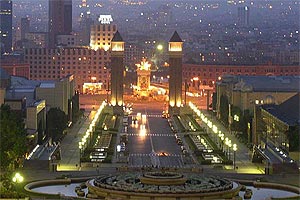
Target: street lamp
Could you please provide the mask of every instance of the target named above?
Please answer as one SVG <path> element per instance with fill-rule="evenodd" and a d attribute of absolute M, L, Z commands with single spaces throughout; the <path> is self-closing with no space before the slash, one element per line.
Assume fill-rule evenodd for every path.
<path fill-rule="evenodd" d="M 234 121 L 240 122 L 239 121 L 239 116 L 235 114 L 234 117 Z"/>
<path fill-rule="evenodd" d="M 21 174 L 17 172 L 13 178 L 12 177 L 12 181 L 16 183 L 20 183 L 24 181 L 23 175 L 22 177 Z"/>
<path fill-rule="evenodd" d="M 231 158 L 230 151 L 230 149 L 232 146 L 231 140 L 229 140 L 228 147 L 228 160 L 232 159 Z"/>
<path fill-rule="evenodd" d="M 223 147 L 224 145 L 224 134 L 222 132 L 221 137 L 221 145 L 222 153 L 224 151 Z"/>
<path fill-rule="evenodd" d="M 226 136 L 225 141 L 225 146 L 226 144 L 225 149 L 225 154 L 227 158 L 228 156 L 228 151 L 226 150 L 226 146 L 228 146 L 228 138 Z M 226 141 L 226 139 L 227 139 L 227 140 Z"/>
<path fill-rule="evenodd" d="M 164 45 L 161 44 L 157 45 L 157 50 L 159 50 L 159 51 L 163 50 L 163 46 Z"/>
<path fill-rule="evenodd" d="M 79 167 L 81 167 L 81 152 L 83 145 L 82 147 L 82 142 L 79 142 Z"/>
<path fill-rule="evenodd" d="M 235 144 L 233 144 L 233 151 L 234 153 L 233 157 L 234 155 L 233 160 L 233 164 L 235 170 L 236 167 L 236 157 L 237 145 Z"/>

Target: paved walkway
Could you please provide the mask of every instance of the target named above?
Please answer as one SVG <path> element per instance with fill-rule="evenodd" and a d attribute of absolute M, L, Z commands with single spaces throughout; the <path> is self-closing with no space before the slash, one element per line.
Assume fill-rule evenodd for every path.
<path fill-rule="evenodd" d="M 91 110 L 93 111 L 87 111 L 84 113 L 84 117 L 83 117 L 77 121 L 77 123 L 73 125 L 71 129 L 69 129 L 67 134 L 65 138 L 62 140 L 61 145 L 61 160 L 58 165 L 58 171 L 73 170 L 80 170 L 80 166 L 79 159 L 80 154 L 79 143 L 84 135 L 90 124 L 96 112 L 96 110 Z"/>
<path fill-rule="evenodd" d="M 260 174 L 264 173 L 264 169 L 262 165 L 252 163 L 251 161 L 251 157 L 252 153 L 245 144 L 241 143 L 235 136 L 234 134 L 230 134 L 228 129 L 218 120 L 210 113 L 206 110 L 201 110 L 209 120 L 211 120 L 213 124 L 217 126 L 218 130 L 225 134 L 224 138 L 228 137 L 232 142 L 232 144 L 237 144 L 236 159 L 236 166 L 238 167 L 237 172 L 240 173 L 245 173 Z M 207 129 L 209 134 L 211 134 L 211 138 L 216 142 L 220 143 L 220 140 L 217 134 L 213 133 L 211 129 L 207 126 L 199 119 L 195 120 L 203 127 Z M 231 159 L 233 159 L 233 152 L 231 148 L 230 153 Z M 227 168 L 231 168 L 234 166 L 224 166 Z M 223 146 L 225 148 L 227 147 L 224 143 Z"/>

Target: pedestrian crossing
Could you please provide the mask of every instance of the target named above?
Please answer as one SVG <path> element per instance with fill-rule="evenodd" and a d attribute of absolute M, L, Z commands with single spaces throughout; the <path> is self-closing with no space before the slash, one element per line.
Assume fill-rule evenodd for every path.
<path fill-rule="evenodd" d="M 149 117 L 156 118 L 162 118 L 162 115 L 160 114 L 148 114 L 145 116 Z M 129 115 L 129 117 L 134 117 L 137 115 Z"/>
<path fill-rule="evenodd" d="M 180 168 L 184 165 L 182 159 L 181 155 L 175 154 L 171 154 L 167 156 L 159 156 L 159 155 L 155 153 L 150 153 L 152 154 L 129 154 L 129 166 L 134 167 L 154 167 L 158 168 L 163 167 Z"/>
<path fill-rule="evenodd" d="M 151 157 L 160 156 L 159 153 L 153 153 L 149 154 L 141 153 L 131 153 L 133 154 L 129 154 L 129 157 L 141 157 L 146 156 L 146 157 L 150 156 Z M 174 157 L 181 157 L 181 155 L 179 154 L 169 154 L 165 156 Z"/>
<path fill-rule="evenodd" d="M 163 116 L 160 114 L 147 114 L 147 117 L 159 118 L 157 117 L 161 118 Z"/>
<path fill-rule="evenodd" d="M 157 133 L 146 133 L 145 136 L 149 136 L 154 137 L 158 136 L 159 137 L 174 137 L 174 134 L 171 134 L 167 133 L 169 134 Z M 128 136 L 140 136 L 140 134 L 136 133 L 128 133 Z"/>

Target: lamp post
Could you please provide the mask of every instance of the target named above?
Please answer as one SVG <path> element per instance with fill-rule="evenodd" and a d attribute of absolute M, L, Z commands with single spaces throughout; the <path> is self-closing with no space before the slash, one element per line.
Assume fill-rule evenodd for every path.
<path fill-rule="evenodd" d="M 233 158 L 233 164 L 235 170 L 236 168 L 236 157 L 237 145 L 235 144 L 233 144 L 233 153 L 234 151 Z"/>
<path fill-rule="evenodd" d="M 222 134 L 221 131 L 219 131 L 218 136 L 219 137 L 218 144 L 219 148 L 221 148 L 221 138 Z"/>
<path fill-rule="evenodd" d="M 232 146 L 231 140 L 229 140 L 228 145 L 228 160 L 232 159 L 231 158 L 230 151 L 230 149 Z"/>
<path fill-rule="evenodd" d="M 229 140 L 227 136 L 225 139 L 225 144 L 227 147 L 229 143 L 228 142 Z M 225 152 L 225 154 L 228 158 L 228 149 L 227 151 L 225 146 L 225 151 L 224 149 Z"/>
<path fill-rule="evenodd" d="M 222 153 L 224 151 L 223 147 L 224 145 L 224 134 L 222 132 L 221 137 L 221 145 Z"/>
<path fill-rule="evenodd" d="M 18 183 L 22 183 L 24 181 L 24 177 L 19 173 L 17 172 L 13 178 L 12 179 L 13 182 Z"/>
<path fill-rule="evenodd" d="M 82 142 L 79 142 L 79 167 L 81 167 L 81 152 L 82 146 Z"/>

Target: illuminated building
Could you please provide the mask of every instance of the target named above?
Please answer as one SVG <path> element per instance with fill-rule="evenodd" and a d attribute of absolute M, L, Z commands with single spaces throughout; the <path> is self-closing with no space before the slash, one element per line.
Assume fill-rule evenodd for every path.
<path fill-rule="evenodd" d="M 64 77 L 69 74 L 74 74 L 76 82 L 76 87 L 79 91 L 83 92 L 83 87 L 85 83 L 90 83 L 101 84 L 104 88 L 99 89 L 99 88 L 95 91 L 86 88 L 84 92 L 92 94 L 104 92 L 104 90 L 108 85 L 110 78 L 110 73 L 107 67 L 110 62 L 110 57 L 109 52 L 100 49 L 96 51 L 90 48 L 86 47 L 78 47 L 74 48 L 68 47 L 63 48 L 51 49 L 37 48 L 25 49 L 25 53 L 24 58 L 26 63 L 30 64 L 30 79 L 35 80 L 49 80 L 58 79 Z"/>
<path fill-rule="evenodd" d="M 169 42 L 169 66 L 170 70 L 169 89 L 169 113 L 175 114 L 179 114 L 182 101 L 182 47 L 183 43 L 177 32 L 175 31 Z"/>
<path fill-rule="evenodd" d="M 49 25 L 48 23 L 49 29 L 49 45 L 50 49 L 55 47 L 57 43 L 56 38 L 59 35 L 66 35 L 71 34 L 72 30 L 72 0 L 49 0 Z"/>
<path fill-rule="evenodd" d="M 299 76 L 242 76 L 244 75 L 236 76 L 232 75 L 222 76 L 224 77 L 216 84 L 217 98 L 217 115 L 220 116 L 221 114 L 221 100 L 222 96 L 227 98 L 228 103 L 232 105 L 231 107 L 237 107 L 243 112 L 248 110 L 251 115 L 255 107 L 256 106 L 265 104 L 268 100 L 268 97 L 271 96 L 274 98 L 274 103 L 279 104 L 285 101 L 296 94 L 300 92 L 299 85 L 300 80 Z"/>
<path fill-rule="evenodd" d="M 150 84 L 151 64 L 148 63 L 145 58 L 143 58 L 141 64 L 136 64 L 137 68 L 137 95 L 142 98 L 148 97 L 150 92 Z"/>
<path fill-rule="evenodd" d="M 112 40 L 111 41 L 112 44 L 111 49 L 111 103 L 114 108 L 114 113 L 117 114 L 122 114 L 123 110 L 123 83 L 124 61 L 124 42 L 119 32 L 117 31 L 114 35 Z"/>
<path fill-rule="evenodd" d="M 99 23 L 97 24 L 91 25 L 90 42 L 90 46 L 91 48 L 96 50 L 99 49 L 103 49 L 106 51 L 110 49 L 111 44 L 111 40 L 116 32 L 117 30 L 116 24 L 112 24 L 113 20 L 111 16 L 112 15 L 100 15 L 99 20 L 98 18 Z"/>
<path fill-rule="evenodd" d="M 198 79 L 199 89 L 210 87 L 212 89 L 215 87 L 214 84 L 215 83 L 225 75 L 229 74 L 233 75 L 260 76 L 288 76 L 293 75 L 297 76 L 300 72 L 299 66 L 295 65 L 288 66 L 272 65 L 254 65 L 250 66 L 238 65 L 209 65 L 187 64 L 183 64 L 183 77 L 188 81 L 192 79 L 197 78 Z M 191 86 L 193 82 L 188 82 L 189 86 Z"/>
<path fill-rule="evenodd" d="M 27 132 L 30 133 L 29 142 L 28 140 L 29 145 L 35 146 L 37 144 L 42 144 L 46 137 L 45 131 L 46 129 L 46 111 L 47 113 L 46 105 L 46 101 L 44 100 L 37 100 L 29 106 L 27 107 L 26 112 L 26 116 L 27 116 L 26 120 L 26 124 Z"/>
<path fill-rule="evenodd" d="M 1 53 L 6 52 L 11 52 L 12 48 L 12 1 L 10 0 L 0 0 L 0 41 Z"/>
<path fill-rule="evenodd" d="M 294 95 L 280 104 L 276 104 L 276 99 L 271 95 L 267 96 L 263 105 L 259 105 L 255 106 L 253 119 L 252 122 L 252 144 L 254 144 L 254 150 L 253 157 L 257 160 L 264 158 L 264 155 L 272 155 L 273 158 L 271 163 L 270 163 L 273 173 L 281 173 L 284 167 L 284 172 L 293 172 L 298 170 L 297 164 L 299 161 L 299 141 L 298 137 L 299 133 L 298 129 L 300 124 L 299 101 L 300 94 L 299 92 Z"/>

